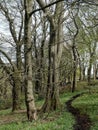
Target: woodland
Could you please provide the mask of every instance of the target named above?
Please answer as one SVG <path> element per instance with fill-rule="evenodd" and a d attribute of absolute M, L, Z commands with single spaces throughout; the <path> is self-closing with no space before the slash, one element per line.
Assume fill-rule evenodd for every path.
<path fill-rule="evenodd" d="M 98 130 L 98 1 L 96 0 L 0 0 L 0 130 Z"/>

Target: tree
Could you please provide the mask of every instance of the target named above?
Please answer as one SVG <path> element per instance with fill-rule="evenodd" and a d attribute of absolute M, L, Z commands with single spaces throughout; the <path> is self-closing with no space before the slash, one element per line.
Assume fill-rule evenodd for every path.
<path fill-rule="evenodd" d="M 5 1 L 5 0 L 1 2 L 3 3 L 0 3 L 1 12 L 5 17 L 9 25 L 9 28 L 13 43 L 11 45 L 15 46 L 14 45 L 15 43 L 16 49 L 16 64 L 14 65 L 13 74 L 13 80 L 12 78 L 13 82 L 12 84 L 13 88 L 12 92 L 13 98 L 13 104 L 12 111 L 14 111 L 20 109 L 20 93 L 22 85 L 22 78 L 21 80 L 22 76 L 21 74 L 22 64 L 21 51 L 21 47 L 23 43 L 23 38 L 22 34 L 23 26 L 23 11 L 22 0 L 20 3 L 17 1 L 14 3 L 12 4 L 16 4 L 16 8 L 14 10 L 14 6 L 11 6 L 11 2 L 9 1 Z M 19 29 L 18 26 L 15 26 L 18 24 L 15 24 L 17 20 L 16 19 L 15 13 L 20 19 L 20 22 L 18 18 L 18 21 Z M 18 15 L 16 11 L 19 10 L 18 11 Z M 8 41 L 6 40 L 5 40 L 6 42 Z M 10 6 L 11 8 L 8 7 Z M 15 14 L 12 13 L 14 12 Z M 17 10 L 16 9 L 17 7 Z"/>
<path fill-rule="evenodd" d="M 27 1 L 29 0 L 24 0 L 25 15 L 24 20 L 25 20 L 24 23 L 24 56 L 25 60 L 24 58 L 25 62 L 25 97 L 27 109 L 27 112 L 28 120 L 31 121 L 34 119 L 35 121 L 37 118 L 37 111 L 35 105 L 33 90 L 32 73 L 33 75 L 32 68 L 32 40 L 31 42 L 32 36 L 32 29 L 31 31 L 32 17 L 31 18 L 30 14 L 32 10 L 33 5 L 33 1 L 31 0 Z"/>
<path fill-rule="evenodd" d="M 62 2 L 56 3 L 56 5 L 54 13 L 52 16 L 49 14 L 49 10 L 48 9 L 44 9 L 45 5 L 44 1 L 42 0 L 37 0 L 37 1 L 45 14 L 50 24 L 50 36 L 48 48 L 49 49 L 48 52 L 48 77 L 46 95 L 45 102 L 42 108 L 42 111 L 47 112 L 45 111 L 56 110 L 59 106 L 60 102 L 59 97 L 59 86 L 58 88 L 59 76 L 58 69 L 60 62 L 62 54 L 62 50 L 63 48 L 61 42 L 61 41 L 63 34 L 62 24 L 63 14 L 65 12 L 61 11 L 63 10 L 63 4 Z"/>
<path fill-rule="evenodd" d="M 82 38 L 82 40 L 80 37 L 79 40 L 80 42 L 80 38 L 81 40 L 81 42 L 83 46 L 85 45 L 85 48 L 84 48 L 87 55 L 88 55 L 87 59 L 88 63 L 87 62 L 88 66 L 87 65 L 88 72 L 87 72 L 88 74 L 88 78 L 87 76 L 89 85 L 90 83 L 91 77 L 91 73 L 93 65 L 96 61 L 96 53 L 97 41 L 98 39 L 96 33 L 97 35 L 96 17 L 95 19 L 96 14 L 93 13 L 98 9 L 96 8 L 98 7 L 88 5 L 91 7 L 89 9 L 86 5 L 83 7 L 81 7 L 81 10 L 79 14 L 80 15 L 79 18 L 81 23 L 80 27 L 81 25 L 81 29 L 80 34 Z M 86 11 L 86 14 L 88 14 L 88 15 L 84 15 L 84 11 Z M 85 22 L 82 20 L 85 19 Z M 86 44 L 83 45 L 83 43 L 84 43 Z M 92 13 L 90 13 L 91 11 Z"/>

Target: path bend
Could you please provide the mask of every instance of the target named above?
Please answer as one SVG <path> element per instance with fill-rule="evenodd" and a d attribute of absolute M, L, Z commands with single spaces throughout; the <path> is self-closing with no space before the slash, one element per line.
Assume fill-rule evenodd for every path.
<path fill-rule="evenodd" d="M 67 111 L 68 110 L 71 114 L 72 112 L 72 114 L 75 118 L 76 122 L 73 127 L 73 130 L 90 130 L 91 125 L 91 121 L 89 115 L 85 114 L 82 113 L 81 115 L 81 111 L 79 109 L 72 106 L 72 102 L 77 98 L 83 95 L 85 93 L 80 93 L 82 94 L 78 94 L 74 96 L 66 102 Z"/>

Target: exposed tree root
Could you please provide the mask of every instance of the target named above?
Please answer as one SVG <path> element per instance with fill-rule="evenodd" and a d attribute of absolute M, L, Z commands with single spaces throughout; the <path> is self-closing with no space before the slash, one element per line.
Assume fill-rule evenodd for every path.
<path fill-rule="evenodd" d="M 88 115 L 86 114 L 82 114 L 78 108 L 74 108 L 72 105 L 72 103 L 74 100 L 84 94 L 82 93 L 80 94 L 78 94 L 72 97 L 71 99 L 66 102 L 67 108 L 67 110 L 71 113 L 72 113 L 75 118 L 76 122 L 73 127 L 74 129 L 75 130 L 90 130 L 91 125 L 91 121 Z"/>

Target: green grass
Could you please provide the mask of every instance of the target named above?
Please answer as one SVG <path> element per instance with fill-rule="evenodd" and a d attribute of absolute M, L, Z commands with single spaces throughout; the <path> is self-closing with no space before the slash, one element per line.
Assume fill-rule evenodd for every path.
<path fill-rule="evenodd" d="M 74 122 L 72 119 L 71 115 L 68 113 L 65 112 L 61 113 L 60 117 L 56 119 L 53 121 L 50 120 L 49 122 L 49 118 L 46 120 L 39 120 L 35 122 L 29 123 L 31 122 L 26 122 L 22 123 L 22 122 L 13 123 L 5 125 L 0 126 L 0 130 L 72 130 L 72 125 Z"/>
<path fill-rule="evenodd" d="M 0 130 L 72 130 L 73 125 L 74 123 L 74 119 L 72 115 L 68 112 L 67 111 L 64 103 L 73 95 L 70 93 L 64 93 L 66 94 L 62 94 L 60 97 L 62 104 L 64 107 L 63 106 L 62 110 L 58 110 L 54 112 L 48 113 L 48 117 L 47 114 L 47 113 L 42 116 L 40 117 L 42 118 L 38 117 L 40 118 L 36 121 L 31 122 L 31 123 L 27 121 L 26 113 L 13 114 L 11 113 L 11 109 L 5 110 L 0 111 L 0 116 L 1 114 L 0 120 L 2 120 L 5 116 L 5 120 L 6 118 L 10 118 L 8 119 L 11 120 L 9 123 L 5 121 L 6 122 L 1 122 L 5 124 L 0 125 Z M 36 102 L 37 107 L 39 107 L 43 104 L 43 100 L 40 100 Z M 47 117 L 45 120 L 44 117 L 45 117 L 47 116 Z"/>
<path fill-rule="evenodd" d="M 73 102 L 73 106 L 80 109 L 81 111 L 81 113 L 86 113 L 90 116 L 92 123 L 92 125 L 91 130 L 98 130 L 98 93 L 91 93 L 93 94 L 87 93 L 89 94 L 84 94 L 84 95 L 78 98 Z"/>
<path fill-rule="evenodd" d="M 4 110 L 0 110 L 0 117 L 2 115 L 6 115 L 10 114 L 11 110 L 12 109 L 8 109 Z"/>
<path fill-rule="evenodd" d="M 11 112 L 11 109 L 1 110 L 0 113 L 0 130 L 73 130 L 73 125 L 75 122 L 74 118 L 66 109 L 65 102 L 71 98 L 73 96 L 79 93 L 84 92 L 89 92 L 89 90 L 86 82 L 82 82 L 79 84 L 78 82 L 78 86 L 77 89 L 75 93 L 67 92 L 60 95 L 60 100 L 63 106 L 61 110 L 58 110 L 54 112 L 43 114 L 41 117 L 40 115 L 37 121 L 29 122 L 27 120 L 26 112 L 14 113 Z M 98 130 L 98 92 L 97 94 L 98 89 L 97 85 L 93 86 L 94 85 L 90 86 L 90 93 L 86 93 L 82 96 L 78 98 L 73 102 L 73 106 L 79 108 L 81 111 L 81 113 L 85 113 L 89 114 L 92 122 L 92 125 L 91 130 Z M 36 100 L 36 104 L 37 108 L 40 108 L 42 105 L 44 101 L 42 100 Z M 23 103 L 23 107 L 25 110 L 25 106 Z M 48 118 L 45 118 L 46 117 Z"/>

